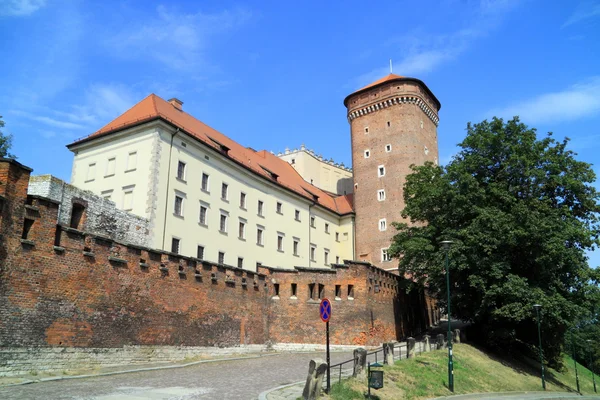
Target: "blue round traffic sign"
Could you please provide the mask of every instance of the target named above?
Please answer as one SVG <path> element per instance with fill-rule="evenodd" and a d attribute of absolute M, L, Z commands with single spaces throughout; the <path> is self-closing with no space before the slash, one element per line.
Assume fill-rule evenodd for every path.
<path fill-rule="evenodd" d="M 321 300 L 320 307 L 320 316 L 323 322 L 328 322 L 330 318 L 332 309 L 331 308 L 331 304 L 329 300 L 325 298 Z"/>

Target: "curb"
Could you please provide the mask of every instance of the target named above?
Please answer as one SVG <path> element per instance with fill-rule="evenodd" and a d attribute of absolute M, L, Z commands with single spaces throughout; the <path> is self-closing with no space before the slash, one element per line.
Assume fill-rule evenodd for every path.
<path fill-rule="evenodd" d="M 574 398 L 587 399 L 585 398 L 600 399 L 600 396 L 583 396 L 576 392 L 559 392 L 537 391 L 516 391 L 514 392 L 503 392 L 481 393 L 473 393 L 458 395 L 445 396 L 427 399 L 430 400 L 448 400 L 455 399 L 459 400 L 478 399 L 482 398 L 482 396 L 487 397 L 496 397 L 501 398 L 504 396 L 529 395 L 539 394 L 539 399 L 551 399 Z"/>
<path fill-rule="evenodd" d="M 267 400 L 267 395 L 275 391 L 282 389 L 304 383 L 304 379 L 303 381 L 299 381 L 294 383 L 283 385 L 270 389 L 260 393 L 258 397 L 258 400 Z"/>

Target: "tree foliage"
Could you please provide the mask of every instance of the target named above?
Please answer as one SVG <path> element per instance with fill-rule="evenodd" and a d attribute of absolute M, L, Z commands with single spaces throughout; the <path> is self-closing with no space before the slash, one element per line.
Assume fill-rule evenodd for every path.
<path fill-rule="evenodd" d="M 535 129 L 530 129 L 516 117 L 505 123 L 501 118 L 467 125 L 467 136 L 459 146 L 461 150 L 446 167 L 432 165 L 416 166 L 406 180 L 404 195 L 406 206 L 401 215 L 414 224 L 394 223 L 397 230 L 389 253 L 399 259 L 400 272 L 412 275 L 417 282 L 427 284 L 431 292 L 437 294 L 441 304 L 445 305 L 446 289 L 443 251 L 439 243 L 443 240 L 455 241 L 449 251 L 450 267 L 452 316 L 474 322 L 480 329 L 487 344 L 505 349 L 515 343 L 537 345 L 537 330 L 533 304 L 542 304 L 542 327 L 545 356 L 554 364 L 558 363 L 565 332 L 574 321 L 587 312 L 586 292 L 600 281 L 599 273 L 588 266 L 585 250 L 599 245 L 599 194 L 592 185 L 596 177 L 590 165 L 575 159 L 576 154 L 567 149 L 568 138 L 561 142 L 554 140 L 550 134 L 538 141 Z"/>
<path fill-rule="evenodd" d="M 12 135 L 8 134 L 5 135 L 1 130 L 5 125 L 4 121 L 2 120 L 2 116 L 0 116 L 0 158 L 11 158 L 15 159 L 17 157 L 9 152 L 12 146 Z"/>

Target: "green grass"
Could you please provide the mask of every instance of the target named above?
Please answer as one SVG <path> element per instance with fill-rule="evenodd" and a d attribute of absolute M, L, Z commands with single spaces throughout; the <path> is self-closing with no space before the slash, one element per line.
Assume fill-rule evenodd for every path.
<path fill-rule="evenodd" d="M 454 349 L 454 376 L 455 394 L 518 391 L 542 391 L 539 365 L 532 361 L 526 364 L 489 355 L 474 347 L 464 344 L 455 344 Z M 383 389 L 370 391 L 375 399 L 424 399 L 452 394 L 447 388 L 447 351 L 440 350 L 421 354 L 414 359 L 397 361 L 396 365 L 384 367 L 385 384 Z M 576 392 L 574 365 L 572 359 L 565 355 L 565 369 L 561 372 L 550 369 L 546 369 L 546 383 L 548 391 Z M 330 399 L 337 400 L 363 399 L 366 388 L 366 379 L 360 381 L 351 379 L 333 385 Z M 591 372 L 578 364 L 581 392 L 585 394 L 593 394 Z"/>

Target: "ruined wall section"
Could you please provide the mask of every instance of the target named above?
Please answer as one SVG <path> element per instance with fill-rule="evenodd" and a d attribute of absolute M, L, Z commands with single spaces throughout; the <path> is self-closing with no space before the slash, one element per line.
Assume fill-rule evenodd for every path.
<path fill-rule="evenodd" d="M 31 176 L 27 192 L 29 196 L 41 197 L 60 203 L 57 219 L 57 223 L 63 226 L 111 238 L 111 239 L 140 246 L 150 247 L 151 243 L 150 228 L 150 222 L 144 218 L 122 210 L 118 209 L 113 201 L 104 198 L 90 191 L 82 190 L 59 179 L 50 175 Z M 76 227 L 72 226 L 71 218 L 74 203 L 85 207 L 85 217 L 81 222 L 80 226 Z"/>

